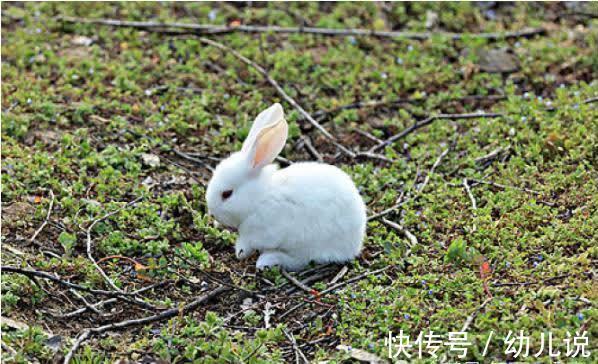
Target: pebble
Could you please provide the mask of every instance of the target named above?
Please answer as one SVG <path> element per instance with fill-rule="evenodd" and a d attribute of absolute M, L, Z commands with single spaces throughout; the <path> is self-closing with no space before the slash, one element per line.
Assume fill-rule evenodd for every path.
<path fill-rule="evenodd" d="M 156 155 L 155 154 L 143 153 L 141 156 L 143 164 L 148 166 L 151 167 L 158 167 L 160 164 L 160 158 Z"/>

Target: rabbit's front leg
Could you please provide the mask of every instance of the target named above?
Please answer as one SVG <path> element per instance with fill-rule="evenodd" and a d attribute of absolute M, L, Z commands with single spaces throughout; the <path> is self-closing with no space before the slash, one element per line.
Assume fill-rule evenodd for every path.
<path fill-rule="evenodd" d="M 261 222 L 260 221 L 256 222 L 256 218 L 252 216 L 239 226 L 239 237 L 236 244 L 236 254 L 239 259 L 244 259 L 249 257 L 256 250 L 262 251 L 269 250 L 274 250 L 278 248 L 279 244 L 276 243 L 277 237 L 276 231 L 269 230 L 265 230 L 260 226 Z"/>
<path fill-rule="evenodd" d="M 270 267 L 279 266 L 288 270 L 293 271 L 298 270 L 306 264 L 302 260 L 280 251 L 271 250 L 269 251 L 265 251 L 261 253 L 256 263 L 256 267 L 260 270 Z"/>
<path fill-rule="evenodd" d="M 254 252 L 255 250 L 250 244 L 250 240 L 245 238 L 241 235 L 240 235 L 236 242 L 235 246 L 235 250 L 237 258 L 242 260 L 246 259 L 251 256 Z"/>

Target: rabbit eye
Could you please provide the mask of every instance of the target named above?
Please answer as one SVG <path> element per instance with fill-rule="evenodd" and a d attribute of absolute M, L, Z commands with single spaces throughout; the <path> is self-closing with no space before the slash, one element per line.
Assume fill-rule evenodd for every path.
<path fill-rule="evenodd" d="M 227 199 L 232 195 L 233 191 L 234 190 L 225 190 L 227 191 L 223 191 L 221 195 L 223 200 L 226 200 Z"/>

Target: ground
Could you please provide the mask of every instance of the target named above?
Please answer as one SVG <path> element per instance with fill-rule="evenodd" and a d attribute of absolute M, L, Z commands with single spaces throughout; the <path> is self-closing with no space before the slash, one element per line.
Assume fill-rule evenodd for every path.
<path fill-rule="evenodd" d="M 417 336 L 432 331 L 448 343 L 449 332 L 466 331 L 471 345 L 463 359 L 445 345 L 437 354 L 447 360 L 507 361 L 516 358 L 504 341 L 530 335 L 529 355 L 519 354 L 518 360 L 552 362 L 541 336 L 551 331 L 562 361 L 571 360 L 566 343 L 587 332 L 589 357 L 576 356 L 579 363 L 596 361 L 596 264 L 598 116 L 597 3 L 155 3 L 52 3 L 2 3 L 2 267 L 2 288 L 2 358 L 7 362 L 61 361 L 84 330 L 176 309 L 222 286 L 229 289 L 191 309 L 164 320 L 94 334 L 73 353 L 75 362 L 150 361 L 177 362 L 275 362 L 308 360 L 337 362 L 370 354 L 382 359 L 389 356 L 388 333 L 397 338 L 390 354 L 395 356 L 401 331 L 410 337 L 412 359 L 417 356 Z M 235 233 L 217 227 L 206 214 L 204 191 L 213 166 L 240 146 L 257 112 L 275 102 L 284 104 L 291 134 L 280 163 L 322 158 L 349 173 L 359 188 L 371 215 L 363 254 L 345 267 L 316 267 L 296 275 L 312 292 L 301 291 L 278 270 L 255 272 L 254 260 L 239 262 L 234 256 Z M 348 150 L 361 153 L 433 115 L 481 113 L 479 117 L 440 117 L 366 156 L 345 154 L 300 114 L 262 74 L 229 51 L 209 45 L 194 34 L 177 34 L 63 21 L 58 16 L 165 22 L 328 27 L 466 34 L 458 40 L 442 34 L 420 39 L 362 36 L 229 32 L 204 35 L 254 61 Z M 87 308 L 116 290 L 130 291 L 152 286 L 135 297 L 122 295 L 94 309 Z M 538 34 L 484 39 L 474 34 L 525 30 L 542 29 Z M 62 283 L 24 275 L 23 271 L 45 272 L 81 286 L 71 289 Z M 423 361 L 437 361 L 428 354 L 424 345 Z"/>

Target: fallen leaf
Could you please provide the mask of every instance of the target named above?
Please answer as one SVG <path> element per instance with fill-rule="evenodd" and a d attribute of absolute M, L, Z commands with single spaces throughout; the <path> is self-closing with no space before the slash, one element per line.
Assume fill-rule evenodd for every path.
<path fill-rule="evenodd" d="M 484 261 L 481 265 L 480 268 L 480 272 L 482 280 L 483 279 L 487 278 L 491 273 L 492 270 L 488 261 Z"/>

